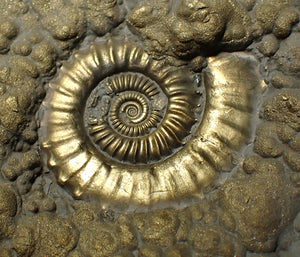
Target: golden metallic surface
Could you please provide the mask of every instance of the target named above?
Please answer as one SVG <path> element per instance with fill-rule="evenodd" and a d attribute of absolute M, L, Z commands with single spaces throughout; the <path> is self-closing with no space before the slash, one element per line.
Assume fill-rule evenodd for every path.
<path fill-rule="evenodd" d="M 200 192 L 214 184 L 219 172 L 232 170 L 232 155 L 246 143 L 249 137 L 251 128 L 250 124 L 255 93 L 263 85 L 255 69 L 256 63 L 249 55 L 233 54 L 225 54 L 209 59 L 208 67 L 203 74 L 203 81 L 206 92 L 205 110 L 201 121 L 197 122 L 195 114 L 199 97 L 193 86 L 193 76 L 186 69 L 166 67 L 159 61 L 153 60 L 140 46 L 128 41 L 109 40 L 105 43 L 92 45 L 87 51 L 76 54 L 74 59 L 64 65 L 59 72 L 59 77 L 50 87 L 47 97 L 44 102 L 44 115 L 42 126 L 46 136 L 42 142 L 49 155 L 48 165 L 55 169 L 60 183 L 68 185 L 76 197 L 92 194 L 111 201 L 122 201 L 145 205 L 167 200 L 176 199 Z M 108 111 L 108 120 L 103 120 L 98 118 L 89 120 L 87 127 L 84 122 L 85 116 L 86 101 L 96 87 L 109 77 L 106 94 L 113 94 L 113 100 Z M 166 112 L 155 110 L 153 98 L 159 92 L 167 97 Z"/>
<path fill-rule="evenodd" d="M 196 95 L 193 89 L 192 81 L 187 80 L 183 81 L 177 74 L 170 70 L 165 75 L 165 80 L 173 79 L 175 81 L 164 87 L 166 96 L 163 98 L 158 96 L 159 92 L 159 86 L 149 79 L 137 73 L 122 73 L 111 78 L 105 83 L 104 87 L 108 89 L 108 95 L 102 92 L 92 91 L 87 108 L 91 108 L 100 104 L 99 98 L 102 98 L 102 107 L 93 111 L 86 111 L 85 115 L 88 116 L 89 133 L 92 135 L 92 139 L 104 153 L 123 162 L 126 161 L 132 164 L 146 164 L 152 161 L 158 161 L 164 156 L 171 154 L 173 149 L 181 145 L 184 137 L 188 136 L 195 119 L 192 111 L 197 105 L 194 100 Z M 150 73 L 159 74 L 154 68 Z M 164 116 L 165 108 L 169 109 Z M 186 119 L 182 119 L 182 115 L 186 115 Z M 105 118 L 107 112 L 109 117 Z M 185 88 L 181 85 L 187 85 Z"/>

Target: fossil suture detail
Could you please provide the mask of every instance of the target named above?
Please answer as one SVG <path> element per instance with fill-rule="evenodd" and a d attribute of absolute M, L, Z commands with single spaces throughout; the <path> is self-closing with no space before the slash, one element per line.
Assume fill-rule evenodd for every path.
<path fill-rule="evenodd" d="M 233 166 L 232 156 L 244 144 L 248 142 L 250 131 L 250 122 L 253 111 L 252 107 L 256 91 L 262 84 L 255 69 L 256 62 L 253 58 L 244 54 L 223 54 L 208 59 L 208 67 L 201 75 L 193 74 L 185 68 L 167 66 L 163 62 L 152 59 L 141 46 L 127 40 L 118 40 L 112 39 L 104 43 L 94 43 L 86 50 L 75 54 L 73 59 L 63 65 L 56 80 L 51 83 L 43 107 L 43 116 L 41 127 L 45 135 L 42 143 L 48 154 L 48 165 L 55 170 L 60 183 L 68 185 L 76 198 L 92 194 L 111 201 L 121 201 L 145 205 L 161 201 L 175 199 L 200 192 L 216 183 L 219 172 L 230 171 Z"/>

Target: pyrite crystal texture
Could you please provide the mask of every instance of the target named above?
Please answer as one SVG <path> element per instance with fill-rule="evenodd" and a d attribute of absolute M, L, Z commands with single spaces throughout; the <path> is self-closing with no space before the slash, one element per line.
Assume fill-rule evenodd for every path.
<path fill-rule="evenodd" d="M 0 12 L 0 257 L 299 257 L 300 241 L 300 47 L 299 0 L 20 0 L 1 0 Z"/>
<path fill-rule="evenodd" d="M 207 70 L 200 76 L 191 73 L 185 68 L 176 68 L 151 58 L 143 48 L 127 40 L 123 41 L 112 39 L 105 43 L 94 44 L 87 50 L 74 55 L 73 59 L 63 65 L 56 80 L 52 82 L 44 103 L 44 117 L 41 125 L 45 136 L 43 146 L 48 150 L 50 167 L 55 168 L 59 182 L 70 185 L 76 197 L 86 194 L 96 194 L 107 200 L 130 201 L 139 204 L 149 204 L 190 195 L 212 185 L 219 172 L 232 170 L 232 154 L 247 142 L 250 132 L 250 122 L 253 102 L 257 91 L 262 90 L 262 83 L 256 70 L 257 62 L 249 56 L 226 54 L 208 60 Z"/>

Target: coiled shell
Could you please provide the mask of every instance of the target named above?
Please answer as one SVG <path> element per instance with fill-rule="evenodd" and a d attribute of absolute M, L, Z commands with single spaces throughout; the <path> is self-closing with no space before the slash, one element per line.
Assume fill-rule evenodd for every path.
<path fill-rule="evenodd" d="M 249 138 L 252 107 L 256 89 L 262 85 L 255 70 L 255 62 L 251 57 L 234 54 L 225 54 L 209 59 L 209 65 L 203 77 L 206 94 L 205 108 L 202 120 L 196 114 L 196 110 L 199 106 L 199 92 L 195 91 L 195 77 L 185 69 L 166 67 L 159 61 L 153 60 L 140 46 L 128 41 L 109 40 L 105 43 L 93 44 L 88 50 L 75 54 L 74 58 L 62 67 L 56 80 L 51 84 L 44 103 L 44 114 L 42 122 L 43 145 L 47 150 L 49 167 L 55 169 L 59 182 L 70 186 L 75 197 L 92 194 L 111 201 L 124 201 L 145 205 L 166 200 L 175 199 L 199 192 L 213 184 L 219 172 L 232 170 L 232 154 L 242 146 Z"/>

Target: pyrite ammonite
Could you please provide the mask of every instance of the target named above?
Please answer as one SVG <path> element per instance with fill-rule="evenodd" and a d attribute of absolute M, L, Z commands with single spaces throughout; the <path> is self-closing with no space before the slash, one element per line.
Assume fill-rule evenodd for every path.
<path fill-rule="evenodd" d="M 104 43 L 94 43 L 86 50 L 78 53 L 60 69 L 58 77 L 50 85 L 43 107 L 43 118 L 42 123 L 43 145 L 47 150 L 49 167 L 55 169 L 59 182 L 69 186 L 76 197 L 92 194 L 111 201 L 122 201 L 145 205 L 165 200 L 175 199 L 200 192 L 215 182 L 219 172 L 232 170 L 232 156 L 249 138 L 251 117 L 253 112 L 252 107 L 256 91 L 262 84 L 255 69 L 255 59 L 239 54 L 225 54 L 209 59 L 208 68 L 199 76 L 182 67 L 169 67 L 161 61 L 152 59 L 141 46 L 127 40 L 110 40 Z"/>

